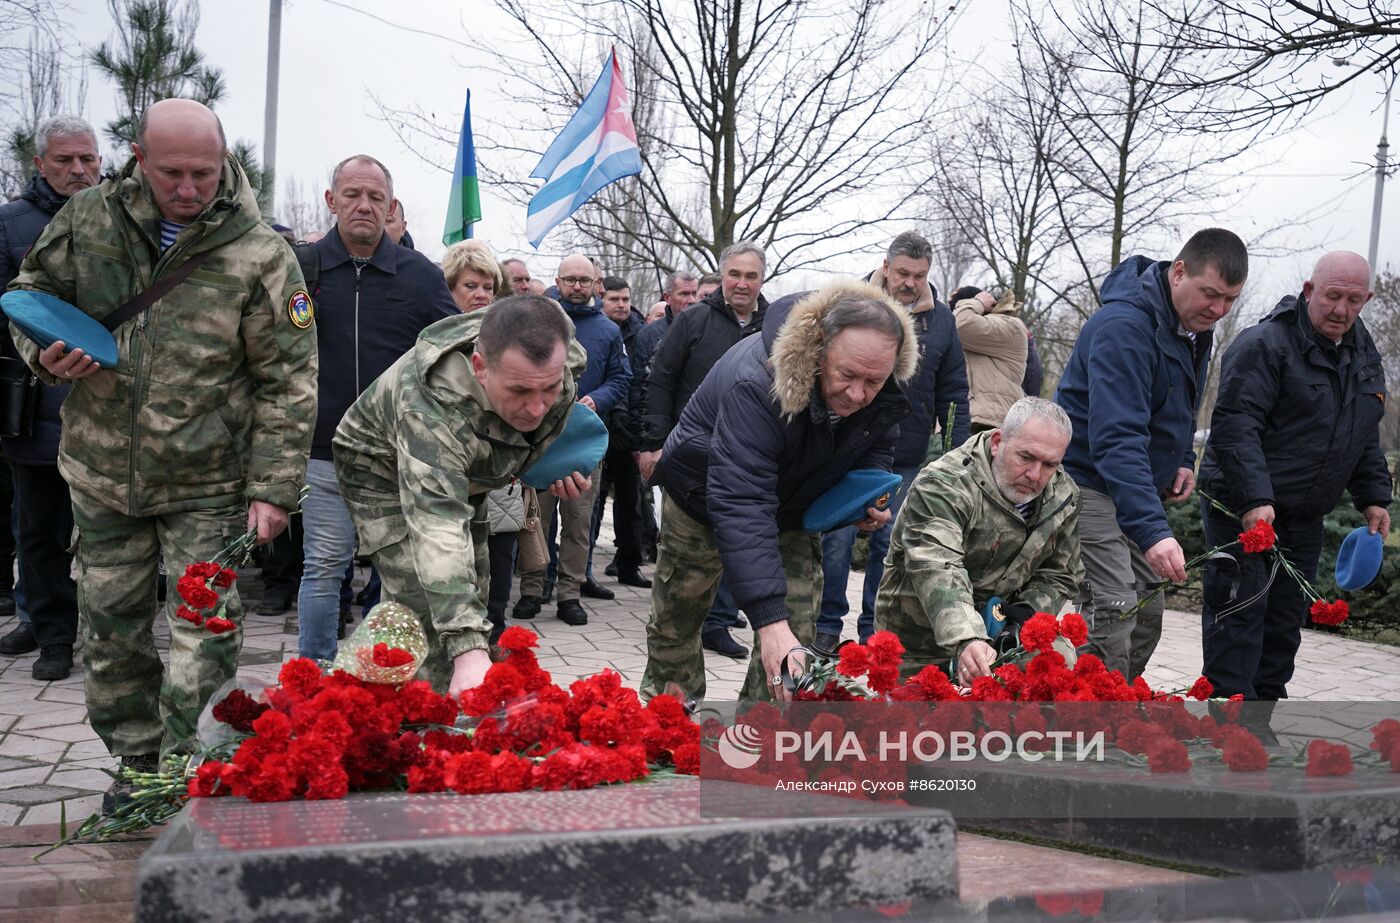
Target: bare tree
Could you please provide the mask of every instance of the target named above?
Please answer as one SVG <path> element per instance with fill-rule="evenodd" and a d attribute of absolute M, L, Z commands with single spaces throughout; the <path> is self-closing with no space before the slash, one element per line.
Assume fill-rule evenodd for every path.
<path fill-rule="evenodd" d="M 1400 63 L 1400 12 L 1379 0 L 1220 0 L 1207 4 L 1183 4 L 1178 0 L 1150 0 L 1160 45 L 1173 44 L 1210 66 L 1180 73 L 1175 86 L 1185 91 L 1226 87 L 1244 91 L 1224 101 L 1204 96 L 1197 114 L 1214 119 L 1223 127 L 1257 126 L 1284 116 L 1308 113 L 1328 94 L 1368 74 L 1393 75 Z M 1344 69 L 1333 66 L 1340 63 L 1355 65 Z"/>
<path fill-rule="evenodd" d="M 66 80 L 67 70 L 63 53 L 57 43 L 36 30 L 31 36 L 26 56 L 26 65 L 18 91 L 18 104 L 14 120 L 6 125 L 0 138 L 0 193 L 7 195 L 17 194 L 33 175 L 37 128 L 42 121 L 59 114 L 80 114 L 85 106 L 87 75 L 85 68 L 80 68 L 72 85 Z"/>
<path fill-rule="evenodd" d="M 584 0 L 570 4 L 497 0 L 528 40 L 525 59 L 497 53 L 497 66 L 522 87 L 511 115 L 520 121 L 489 126 L 481 146 L 483 175 L 518 201 L 527 201 L 537 184 L 517 174 L 502 174 L 499 163 L 524 163 L 537 156 L 583 97 L 601 54 L 567 59 L 559 48 L 618 48 L 632 91 L 633 108 L 655 106 L 655 116 L 638 126 L 643 165 L 641 177 L 623 184 L 622 205 L 642 210 L 651 222 L 606 241 L 639 263 L 713 268 L 722 249 L 737 239 L 755 239 L 769 251 L 769 274 L 778 275 L 861 249 L 861 234 L 906 214 L 926 171 L 917 140 L 929 130 L 939 97 L 933 63 L 949 17 L 932 14 L 916 16 L 895 0 Z M 383 111 L 416 151 L 424 138 L 450 139 L 452 132 L 421 112 Z M 581 238 L 599 244 L 619 226 L 596 217 L 620 206 L 604 198 L 575 224 Z"/>
<path fill-rule="evenodd" d="M 294 177 L 289 177 L 285 183 L 279 206 L 281 222 L 291 228 L 298 239 L 303 239 L 312 232 L 323 232 L 329 229 L 333 221 L 322 193 L 322 188 L 314 183 L 307 187 Z"/>

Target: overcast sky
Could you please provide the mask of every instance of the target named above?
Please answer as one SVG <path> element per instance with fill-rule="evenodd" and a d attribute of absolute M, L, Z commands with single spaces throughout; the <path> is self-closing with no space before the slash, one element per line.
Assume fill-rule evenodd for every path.
<path fill-rule="evenodd" d="M 288 177 L 321 194 L 331 165 L 351 153 L 370 153 L 389 164 L 418 247 L 433 258 L 439 257 L 454 148 L 448 144 L 423 152 L 434 164 L 406 149 L 388 125 L 379 120 L 371 92 L 391 107 L 419 106 L 456 130 L 467 88 L 472 88 L 474 117 L 480 122 L 510 103 L 499 90 L 499 79 L 484 68 L 483 42 L 498 42 L 508 28 L 507 20 L 484 0 L 286 0 L 283 10 L 277 163 L 279 200 Z M 1381 79 L 1376 76 L 1330 102 L 1326 112 L 1284 138 L 1274 138 L 1236 166 L 1256 178 L 1243 205 L 1209 219 L 1249 237 L 1284 220 L 1310 215 L 1308 222 L 1287 237 L 1297 254 L 1255 262 L 1246 294 L 1254 311 L 1296 288 L 1322 249 L 1367 249 L 1373 188 L 1371 175 L 1358 175 L 1372 162 L 1380 129 Z M 210 64 L 223 69 L 229 95 L 218 108 L 229 136 L 263 144 L 268 5 L 262 0 L 205 0 L 197 42 Z M 523 238 L 524 207 L 501 200 L 483 187 L 484 218 L 475 232 L 504 255 L 524 255 L 536 276 L 552 278 L 560 254 L 547 238 L 537 255 Z M 72 38 L 91 48 L 114 32 L 105 0 L 71 0 Z M 1385 205 L 1379 261 L 1383 266 L 1400 263 L 1400 228 L 1395 225 L 1400 189 L 1391 188 Z M 100 126 L 114 113 L 114 90 L 103 78 L 90 73 L 85 116 Z M 953 47 L 965 53 L 991 32 L 984 22 L 965 15 L 954 33 Z M 831 267 L 834 272 L 853 272 L 877 261 L 874 248 L 870 259 L 855 258 Z M 493 165 L 525 177 L 536 164 L 523 158 L 519 163 Z M 590 54 L 589 48 L 566 49 L 574 58 Z M 809 279 L 779 281 L 782 291 Z M 624 75 L 630 80 L 629 62 L 623 60 Z M 977 0 L 999 10 L 1004 5 Z"/>

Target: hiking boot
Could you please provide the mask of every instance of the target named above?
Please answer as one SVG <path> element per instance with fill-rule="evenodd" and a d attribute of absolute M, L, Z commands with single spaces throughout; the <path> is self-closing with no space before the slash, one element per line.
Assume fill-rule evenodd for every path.
<path fill-rule="evenodd" d="M 542 599 L 537 596 L 522 596 L 515 605 L 512 612 L 512 617 L 517 620 L 530 620 L 540 613 L 542 606 Z"/>
<path fill-rule="evenodd" d="M 32 627 L 29 623 L 21 623 L 15 628 L 0 639 L 0 654 L 9 655 L 16 655 L 34 652 L 38 646 Z"/>
<path fill-rule="evenodd" d="M 46 681 L 56 681 L 70 677 L 73 665 L 73 651 L 70 645 L 62 644 L 44 645 L 32 669 L 32 677 L 37 680 Z"/>
<path fill-rule="evenodd" d="M 726 627 L 703 632 L 701 639 L 703 648 L 735 659 L 742 659 L 749 654 L 748 648 L 734 640 Z"/>
<path fill-rule="evenodd" d="M 128 777 L 127 772 L 138 773 L 153 773 L 159 769 L 159 755 L 121 756 L 119 766 L 120 778 L 115 779 L 103 796 L 102 805 L 103 816 L 113 816 L 120 807 L 131 801 L 136 787 L 135 782 Z"/>
<path fill-rule="evenodd" d="M 275 617 L 289 610 L 293 604 L 290 596 L 274 591 L 266 591 L 255 610 L 255 614 L 260 616 Z"/>
<path fill-rule="evenodd" d="M 557 617 L 566 624 L 573 626 L 582 626 L 587 624 L 588 614 L 578 599 L 573 600 L 563 600 L 558 603 L 557 612 Z"/>

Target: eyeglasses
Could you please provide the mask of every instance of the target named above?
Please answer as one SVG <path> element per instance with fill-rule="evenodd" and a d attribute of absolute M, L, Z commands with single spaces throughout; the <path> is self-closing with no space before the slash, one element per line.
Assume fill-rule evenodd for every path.
<path fill-rule="evenodd" d="M 563 277 L 559 279 L 560 283 L 566 286 L 583 286 L 593 284 L 594 280 L 590 277 Z"/>

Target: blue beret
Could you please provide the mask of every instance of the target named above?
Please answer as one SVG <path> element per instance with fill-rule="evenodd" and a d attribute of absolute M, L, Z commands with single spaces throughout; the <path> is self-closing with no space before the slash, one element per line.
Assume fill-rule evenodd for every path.
<path fill-rule="evenodd" d="M 989 599 L 982 613 L 987 634 L 989 638 L 996 638 L 1005 626 L 1006 618 L 1001 611 L 1001 598 L 993 596 Z"/>
<path fill-rule="evenodd" d="M 545 450 L 532 467 L 520 474 L 520 481 L 533 488 L 544 489 L 575 472 L 587 476 L 598 466 L 607 451 L 609 439 L 606 426 L 597 414 L 584 405 L 576 402 L 573 406 L 566 427 Z"/>
<path fill-rule="evenodd" d="M 879 469 L 858 469 L 849 472 L 834 486 L 814 500 L 804 513 L 803 526 L 807 532 L 826 532 L 858 522 L 866 517 L 867 508 L 885 509 L 902 483 L 901 476 Z"/>
<path fill-rule="evenodd" d="M 35 291 L 11 291 L 0 297 L 0 307 L 16 327 L 43 350 L 57 341 L 63 341 L 67 350 L 81 349 L 103 368 L 111 369 L 118 365 L 117 343 L 111 333 L 96 320 L 78 308 L 52 295 Z"/>
<path fill-rule="evenodd" d="M 1337 556 L 1335 575 L 1338 586 L 1345 591 L 1359 590 L 1370 584 L 1378 575 L 1382 562 L 1384 541 L 1379 533 L 1371 534 L 1367 526 L 1361 526 L 1352 531 L 1344 540 Z"/>

